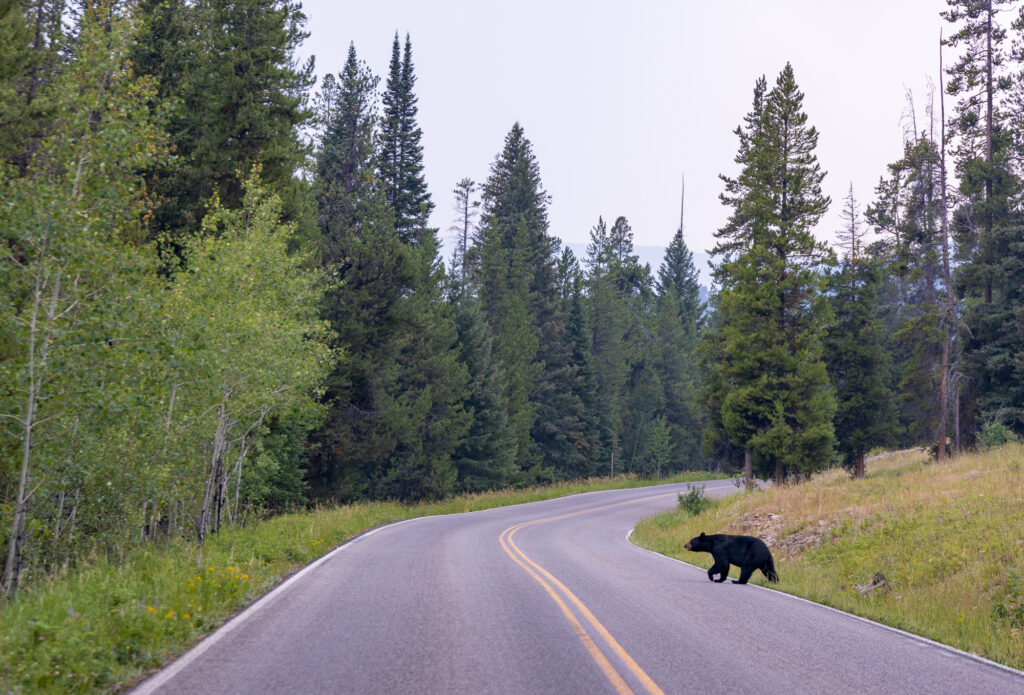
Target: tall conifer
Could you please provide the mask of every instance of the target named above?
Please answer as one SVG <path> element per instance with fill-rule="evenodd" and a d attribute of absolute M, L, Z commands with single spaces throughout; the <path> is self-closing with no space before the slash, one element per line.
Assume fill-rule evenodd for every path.
<path fill-rule="evenodd" d="M 728 224 L 715 234 L 720 240 L 713 253 L 723 257 L 714 272 L 720 285 L 721 341 L 724 354 L 718 366 L 723 373 L 718 383 L 726 389 L 721 401 L 721 422 L 730 439 L 774 472 L 777 483 L 787 474 L 806 474 L 827 465 L 835 442 L 832 421 L 835 404 L 822 355 L 822 341 L 829 314 L 818 269 L 830 259 L 829 251 L 810 233 L 831 202 L 820 192 L 823 175 L 814 153 L 819 135 L 802 110 L 803 95 L 797 87 L 791 66 L 787 64 L 766 96 L 762 79 L 755 86 L 754 110 L 747 116 L 747 129 L 740 127 L 740 150 L 736 160 L 743 168 L 737 180 L 724 177 L 727 188 L 722 200 L 734 208 Z"/>
<path fill-rule="evenodd" d="M 329 125 L 318 153 L 317 186 L 322 262 L 339 283 L 328 296 L 325 314 L 338 335 L 338 348 L 344 356 L 328 380 L 329 420 L 316 437 L 311 475 L 317 493 L 344 499 L 365 496 L 417 499 L 440 497 L 454 492 L 458 475 L 451 456 L 470 425 L 463 406 L 468 374 L 457 353 L 457 335 L 450 307 L 441 299 L 444 277 L 433 230 L 423 229 L 417 244 L 404 242 L 395 228 L 395 210 L 386 200 L 384 187 L 377 174 L 375 87 L 378 81 L 358 59 L 353 45 L 337 84 L 335 120 Z"/>
<path fill-rule="evenodd" d="M 403 241 L 416 243 L 434 206 L 426 186 L 423 173 L 422 131 L 417 124 L 417 98 L 414 91 L 416 78 L 413 70 L 411 39 L 406 35 L 404 51 L 400 49 L 398 33 L 394 38 L 386 88 L 383 97 L 383 116 L 381 122 L 379 176 L 384 189 L 386 199 L 395 211 L 395 225 Z"/>
<path fill-rule="evenodd" d="M 474 492 L 505 487 L 516 482 L 519 469 L 515 458 L 516 448 L 508 417 L 508 406 L 505 390 L 506 373 L 495 355 L 491 333 L 477 298 L 464 287 L 457 285 L 452 297 L 462 359 L 468 369 L 469 381 L 464 407 L 471 418 L 469 428 L 453 453 L 453 459 L 458 475 L 459 489 Z"/>
<path fill-rule="evenodd" d="M 229 3 L 189 3 L 182 0 L 145 1 L 139 7 L 148 33 L 136 44 L 135 57 L 140 74 L 157 78 L 159 103 L 171 112 L 167 123 L 175 158 L 147 174 L 149 188 L 157 202 L 151 225 L 151 234 L 176 244 L 182 235 L 199 228 L 207 203 L 215 194 L 227 208 L 240 207 L 243 194 L 243 176 L 260 162 L 263 183 L 283 198 L 285 219 L 299 224 L 298 236 L 307 242 L 314 238 L 312 205 L 307 184 L 295 176 L 308 156 L 299 131 L 313 116 L 307 104 L 308 92 L 314 81 L 312 59 L 300 64 L 295 55 L 306 36 L 306 18 L 299 3 L 292 0 L 245 0 Z"/>
<path fill-rule="evenodd" d="M 1008 33 L 1001 15 L 1013 4 L 1006 0 L 951 0 L 943 18 L 956 26 L 945 44 L 961 48 L 960 59 L 947 69 L 947 93 L 959 97 L 951 123 L 957 174 L 960 180 L 961 204 L 954 213 L 952 228 L 961 262 L 956 271 L 958 289 L 967 297 L 964 347 L 971 380 L 966 391 L 965 404 L 968 441 L 973 434 L 973 428 L 990 421 L 1000 421 L 1024 433 L 1024 423 L 1018 397 L 1024 391 L 1022 371 L 1011 367 L 1015 358 L 1009 345 L 1018 339 L 1022 303 L 1016 284 L 1020 278 L 1013 260 L 1024 246 L 1018 201 L 1022 188 L 1019 161 L 1023 147 L 1020 138 L 1021 71 L 1007 71 L 1006 57 L 1023 58 L 1019 35 L 1008 53 L 1004 45 Z M 1013 23 L 1014 30 L 1024 32 L 1024 14 Z"/>
<path fill-rule="evenodd" d="M 895 401 L 890 386 L 889 366 L 890 358 L 885 352 L 884 327 L 877 310 L 877 290 L 881 282 L 881 270 L 878 263 L 850 256 L 845 259 L 838 273 L 832 276 L 830 299 L 836 320 L 830 329 L 826 343 L 829 373 L 834 387 L 837 406 L 834 422 L 839 451 L 844 456 L 844 463 L 859 479 L 865 476 L 865 455 L 872 447 L 889 445 L 897 432 Z"/>
<path fill-rule="evenodd" d="M 697 354 L 697 338 L 703 323 L 704 306 L 701 300 L 697 273 L 692 254 L 685 244 L 681 229 L 676 232 L 660 267 L 657 288 L 656 318 L 657 364 L 664 390 L 665 408 L 663 423 L 667 428 L 673 461 L 688 468 L 696 467 L 700 460 L 702 433 L 705 425 L 703 411 L 698 402 L 701 381 L 698 375 Z"/>
<path fill-rule="evenodd" d="M 583 407 L 573 395 L 572 384 L 576 377 L 571 358 L 571 345 L 565 330 L 565 309 L 557 295 L 555 257 L 560 243 L 548 234 L 547 208 L 549 197 L 541 183 L 539 168 L 530 142 L 517 122 L 505 138 L 504 148 L 492 164 L 490 174 L 483 187 L 480 229 L 474 239 L 480 266 L 476 276 L 479 296 L 495 337 L 497 353 L 508 371 L 510 416 L 517 443 L 518 459 L 528 478 L 547 478 L 565 475 L 580 462 L 576 440 L 581 430 L 578 420 Z M 551 421 L 568 418 L 552 429 Z"/>
<path fill-rule="evenodd" d="M 588 267 L 587 286 L 591 340 L 590 351 L 597 384 L 597 404 L 601 438 L 601 448 L 609 458 L 620 450 L 623 430 L 621 403 L 628 371 L 625 340 L 628 326 L 627 309 L 619 287 L 619 277 L 608 229 L 603 219 L 599 217 L 597 224 L 591 229 L 586 262 Z"/>

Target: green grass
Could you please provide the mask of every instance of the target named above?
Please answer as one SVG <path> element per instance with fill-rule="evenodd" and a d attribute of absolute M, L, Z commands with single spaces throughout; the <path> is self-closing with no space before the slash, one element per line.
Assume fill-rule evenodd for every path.
<path fill-rule="evenodd" d="M 74 570 L 23 589 L 15 602 L 0 608 L 0 692 L 89 692 L 129 685 L 178 654 L 280 582 L 285 577 L 367 529 L 403 519 L 480 510 L 598 490 L 721 477 L 710 473 L 690 473 L 659 481 L 622 477 L 462 496 L 439 502 L 411 505 L 392 503 L 364 503 L 283 515 L 243 527 L 232 527 L 210 537 L 201 549 L 186 541 L 146 545 L 129 553 L 123 563 L 113 565 L 100 557 L 84 558 Z"/>
<path fill-rule="evenodd" d="M 709 556 L 684 550 L 683 543 L 701 531 L 749 534 L 769 538 L 781 582 L 771 587 L 903 629 L 1017 668 L 1024 666 L 1024 446 L 1008 445 L 985 453 L 962 456 L 941 466 L 927 463 L 924 453 L 906 452 L 885 456 L 869 463 L 866 480 L 852 480 L 841 471 L 827 471 L 806 483 L 734 496 L 720 501 L 698 517 L 679 510 L 656 516 L 638 525 L 631 539 L 639 545 L 702 567 L 710 566 Z M 893 588 L 889 592 L 872 596 L 861 595 L 855 585 L 867 585 L 880 570 Z M 752 582 L 768 585 L 759 571 Z"/>

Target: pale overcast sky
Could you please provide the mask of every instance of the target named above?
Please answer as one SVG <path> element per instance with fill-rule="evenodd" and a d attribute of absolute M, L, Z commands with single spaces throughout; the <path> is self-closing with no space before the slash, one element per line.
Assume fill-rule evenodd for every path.
<path fill-rule="evenodd" d="M 600 214 L 610 222 L 622 214 L 630 220 L 637 245 L 667 245 L 678 226 L 681 175 L 686 179 L 686 242 L 693 251 L 709 250 L 728 213 L 717 200 L 722 188 L 718 173 L 735 174 L 736 127 L 750 107 L 754 80 L 765 73 L 770 86 L 787 61 L 791 61 L 810 121 L 820 132 L 818 158 L 828 175 L 823 186 L 834 202 L 817 231 L 819 238 L 833 239 L 839 210 L 851 180 L 861 204 L 870 202 L 880 174 L 902 153 L 902 117 L 909 88 L 923 112 L 930 79 L 937 81 L 938 43 L 944 0 L 784 0 L 581 2 L 522 0 L 515 2 L 423 0 L 342 3 L 331 0 L 304 0 L 310 34 L 302 53 L 316 56 L 317 74 L 341 71 L 350 41 L 384 85 L 394 33 L 411 35 L 427 181 L 436 207 L 431 223 L 445 233 L 454 220 L 451 190 L 462 176 L 482 182 L 510 127 L 519 120 L 534 147 L 544 185 L 551 195 L 550 232 L 567 242 L 583 244 Z"/>

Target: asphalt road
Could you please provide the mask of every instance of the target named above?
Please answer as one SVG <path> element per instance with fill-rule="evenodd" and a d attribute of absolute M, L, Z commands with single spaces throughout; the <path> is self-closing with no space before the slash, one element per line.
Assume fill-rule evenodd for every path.
<path fill-rule="evenodd" d="M 152 693 L 548 693 L 560 695 L 610 693 L 924 693 L 1024 693 L 1024 674 L 901 632 L 757 586 L 710 583 L 706 576 L 711 556 L 694 555 L 695 567 L 643 550 L 626 539 L 638 519 L 674 505 L 685 484 L 592 493 L 475 513 L 419 519 L 387 526 L 355 539 L 297 575 L 136 689 L 136 695 Z M 707 483 L 708 495 L 734 492 L 730 481 Z"/>

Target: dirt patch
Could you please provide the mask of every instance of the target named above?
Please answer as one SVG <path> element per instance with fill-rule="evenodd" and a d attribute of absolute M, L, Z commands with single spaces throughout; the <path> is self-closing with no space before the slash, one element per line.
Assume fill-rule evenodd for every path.
<path fill-rule="evenodd" d="M 730 525 L 739 533 L 756 536 L 762 539 L 772 551 L 773 555 L 789 558 L 801 555 L 805 551 L 819 546 L 836 524 L 823 519 L 804 525 L 793 531 L 787 531 L 786 519 L 781 515 L 769 512 L 749 512 L 741 516 L 737 521 Z"/>

